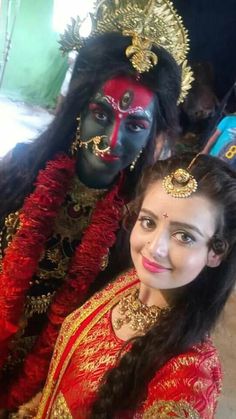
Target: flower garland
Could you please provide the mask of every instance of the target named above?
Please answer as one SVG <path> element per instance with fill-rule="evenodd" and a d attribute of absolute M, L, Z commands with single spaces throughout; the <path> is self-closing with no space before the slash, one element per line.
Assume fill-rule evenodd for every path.
<path fill-rule="evenodd" d="M 0 339 L 0 367 L 2 366 L 8 353 L 8 346 L 10 340 L 20 327 L 20 319 L 24 306 L 26 291 L 28 290 L 30 281 L 37 268 L 38 262 L 43 251 L 46 242 L 52 231 L 53 222 L 58 211 L 65 198 L 65 196 L 72 178 L 75 172 L 75 162 L 65 155 L 61 155 L 47 165 L 46 169 L 40 171 L 37 179 L 35 192 L 30 197 L 26 199 L 20 214 L 20 227 L 15 236 L 4 257 L 2 267 L 2 272 L 0 276 L 0 328 L 1 332 Z"/>
<path fill-rule="evenodd" d="M 43 384 L 46 378 L 54 346 L 62 323 L 65 317 L 81 304 L 85 299 L 89 287 L 100 271 L 103 259 L 106 257 L 109 249 L 115 243 L 116 235 L 123 212 L 124 200 L 118 195 L 124 180 L 122 180 L 98 202 L 92 216 L 90 224 L 85 231 L 81 244 L 77 246 L 65 283 L 57 293 L 48 313 L 48 322 L 31 353 L 26 358 L 23 367 L 23 371 L 19 379 L 12 383 L 8 391 L 8 395 L 4 397 L 3 406 L 0 402 L 0 407 L 12 409 L 27 401 L 34 396 Z M 45 222 L 50 212 L 46 206 L 43 209 L 41 205 L 36 213 L 41 213 L 38 222 L 33 226 L 37 233 L 45 230 Z M 68 187 L 60 182 L 60 186 L 57 184 L 51 185 L 51 191 L 47 190 L 46 195 L 47 205 L 52 203 L 50 192 L 56 197 L 62 187 L 67 191 Z M 35 269 L 44 246 L 41 247 L 37 254 L 37 261 L 34 255 L 34 250 L 31 241 L 29 262 L 33 264 Z M 34 211 L 30 203 L 35 201 L 40 202 L 37 198 L 37 186 L 35 192 L 27 199 L 27 204 L 31 209 L 31 216 L 34 220 Z M 43 175 L 37 181 L 38 188 L 44 190 L 45 182 L 49 175 L 46 168 Z M 24 220 L 28 222 L 29 213 L 27 209 L 25 212 L 25 204 L 21 212 L 25 214 Z M 65 197 L 66 192 L 63 192 L 63 200 Z M 54 211 L 53 218 L 57 215 Z M 72 160 L 67 157 L 68 162 Z"/>

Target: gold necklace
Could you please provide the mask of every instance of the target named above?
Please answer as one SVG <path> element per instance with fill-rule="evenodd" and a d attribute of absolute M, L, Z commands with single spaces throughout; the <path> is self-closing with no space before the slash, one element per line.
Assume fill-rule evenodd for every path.
<path fill-rule="evenodd" d="M 114 321 L 114 329 L 119 330 L 123 325 L 128 324 L 133 331 L 138 332 L 144 334 L 155 324 L 156 324 L 161 314 L 169 312 L 172 309 L 169 307 L 165 308 L 161 308 L 157 306 L 153 305 L 149 307 L 141 302 L 138 297 L 139 295 L 139 290 L 137 289 L 127 296 L 123 297 L 120 301 L 118 305 L 118 311 L 121 316 Z"/>

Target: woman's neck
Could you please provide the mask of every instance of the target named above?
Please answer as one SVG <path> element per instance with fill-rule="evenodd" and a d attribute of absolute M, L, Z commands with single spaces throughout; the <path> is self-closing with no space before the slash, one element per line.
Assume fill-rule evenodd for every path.
<path fill-rule="evenodd" d="M 167 307 L 173 305 L 175 290 L 164 290 L 156 289 L 152 288 L 141 282 L 140 284 L 139 293 L 139 298 L 142 303 L 148 306 L 152 306 L 153 305 L 157 306 L 161 308 Z"/>

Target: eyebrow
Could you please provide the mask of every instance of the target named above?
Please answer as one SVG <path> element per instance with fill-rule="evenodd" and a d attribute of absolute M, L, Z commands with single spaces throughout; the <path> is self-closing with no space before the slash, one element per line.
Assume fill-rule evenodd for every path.
<path fill-rule="evenodd" d="M 101 99 L 95 99 L 95 98 L 91 100 L 90 104 L 93 103 L 104 108 L 108 112 L 112 112 L 112 110 L 113 110 L 111 105 L 106 101 Z"/>
<path fill-rule="evenodd" d="M 151 123 L 152 122 L 152 118 L 150 113 L 148 110 L 142 109 L 144 110 L 138 109 L 137 109 L 135 113 L 129 113 L 128 115 L 129 119 L 142 120 L 144 119 Z M 113 108 L 111 104 L 107 101 L 105 96 L 100 96 L 102 97 L 96 98 L 96 97 L 92 99 L 90 103 L 94 103 L 105 108 L 106 111 L 111 113 L 113 112 Z M 142 113 L 140 116 L 139 112 L 143 112 Z"/>
<path fill-rule="evenodd" d="M 137 113 L 132 113 L 128 115 L 129 119 L 141 120 L 145 120 L 151 123 L 152 122 L 151 119 L 148 114 L 147 111 L 144 110 L 142 115 L 141 115 Z M 139 112 L 138 110 L 137 112 Z"/>
<path fill-rule="evenodd" d="M 204 237 L 203 233 L 195 226 L 194 225 L 182 222 L 175 221 L 171 221 L 170 223 L 172 226 L 186 228 L 196 232 L 197 233 L 202 237 Z M 158 217 L 151 211 L 147 209 L 143 208 L 139 211 L 147 214 L 151 216 L 156 220 L 158 220 Z"/>

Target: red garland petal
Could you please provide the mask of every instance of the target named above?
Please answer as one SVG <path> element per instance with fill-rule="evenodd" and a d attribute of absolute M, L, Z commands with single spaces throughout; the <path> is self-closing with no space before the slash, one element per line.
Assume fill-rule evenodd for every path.
<path fill-rule="evenodd" d="M 0 337 L 0 342 L 7 341 L 8 341 L 10 337 L 15 334 L 18 330 L 18 328 L 17 326 L 13 324 L 3 320 L 4 319 L 0 319 L 0 328 L 1 332 Z"/>
<path fill-rule="evenodd" d="M 44 170 L 40 171 L 36 181 L 35 190 L 25 201 L 20 216 L 21 225 L 8 249 L 3 259 L 2 272 L 0 275 L 0 322 L 2 325 L 1 335 L 3 336 L 8 333 L 7 325 L 10 323 L 18 324 L 24 306 L 25 296 L 27 290 L 31 279 L 37 268 L 39 259 L 44 248 L 45 243 L 52 231 L 54 218 L 57 214 L 64 199 L 72 178 L 75 172 L 75 161 L 64 155 L 60 155 L 53 161 L 49 162 Z M 8 351 L 8 341 L 5 340 L 1 346 L 0 367 L 2 366 L 6 358 Z"/>

